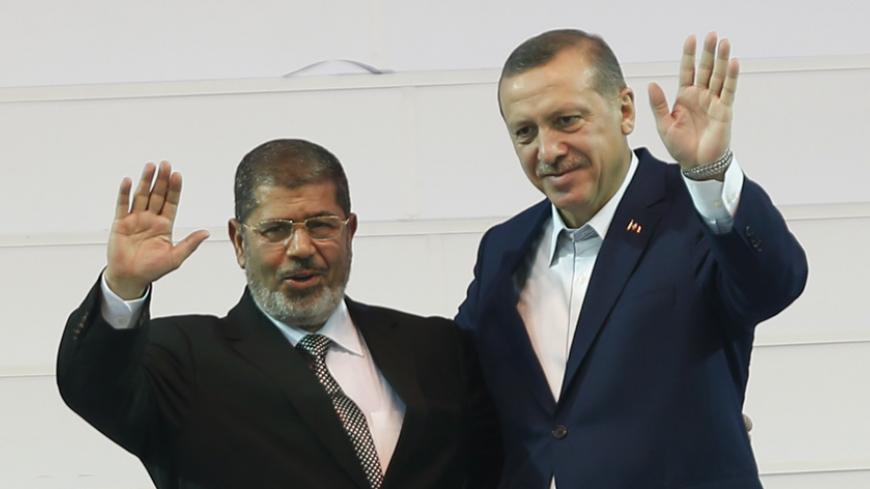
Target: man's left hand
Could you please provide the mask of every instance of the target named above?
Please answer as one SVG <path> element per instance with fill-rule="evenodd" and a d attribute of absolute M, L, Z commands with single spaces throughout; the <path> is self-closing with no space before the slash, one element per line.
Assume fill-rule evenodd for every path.
<path fill-rule="evenodd" d="M 730 59 L 730 43 L 726 38 L 717 43 L 717 34 L 710 32 L 705 39 L 701 59 L 696 72 L 695 61 L 696 41 L 694 36 L 689 36 L 684 44 L 679 79 L 679 87 L 674 107 L 670 110 L 663 91 L 657 83 L 649 84 L 649 98 L 659 134 L 668 151 L 684 170 L 712 163 L 725 154 L 730 146 L 732 111 L 739 69 L 737 59 Z"/>

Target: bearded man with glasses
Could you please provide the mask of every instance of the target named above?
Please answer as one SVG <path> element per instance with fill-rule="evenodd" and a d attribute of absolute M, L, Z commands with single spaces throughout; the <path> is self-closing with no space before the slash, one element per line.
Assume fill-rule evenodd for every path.
<path fill-rule="evenodd" d="M 158 488 L 331 488 L 492 488 L 500 470 L 499 442 L 473 353 L 449 320 L 422 317 L 354 302 L 343 295 L 349 276 L 357 217 L 351 211 L 347 180 L 338 159 L 323 147 L 303 140 L 277 140 L 260 145 L 242 159 L 235 177 L 235 216 L 228 224 L 238 263 L 245 271 L 248 285 L 240 301 L 225 317 L 189 316 L 150 319 L 150 284 L 178 267 L 209 235 L 200 230 L 173 244 L 172 228 L 181 193 L 181 176 L 167 163 L 147 164 L 134 194 L 129 178 L 122 182 L 109 244 L 107 267 L 83 303 L 69 318 L 61 342 L 57 368 L 57 383 L 67 404 L 101 432 L 140 458 Z"/>

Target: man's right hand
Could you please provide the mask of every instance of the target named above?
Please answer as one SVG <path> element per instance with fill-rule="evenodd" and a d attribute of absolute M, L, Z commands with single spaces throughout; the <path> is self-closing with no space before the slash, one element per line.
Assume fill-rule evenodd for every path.
<path fill-rule="evenodd" d="M 141 297 L 151 283 L 179 267 L 210 234 L 204 230 L 195 231 L 176 244 L 172 240 L 172 231 L 181 193 L 182 178 L 180 174 L 171 170 L 171 165 L 165 161 L 160 163 L 159 170 L 152 162 L 146 164 L 131 204 L 130 199 L 132 180 L 126 177 L 121 181 L 115 216 L 108 244 L 107 263 L 105 278 L 110 289 L 125 300 Z M 158 176 L 154 180 L 155 170 Z"/>

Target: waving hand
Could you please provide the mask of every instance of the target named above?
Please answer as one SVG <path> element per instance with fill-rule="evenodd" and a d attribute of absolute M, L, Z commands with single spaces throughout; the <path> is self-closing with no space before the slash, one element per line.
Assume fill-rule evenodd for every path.
<path fill-rule="evenodd" d="M 159 171 L 153 163 L 146 164 L 131 203 L 132 181 L 127 177 L 121 182 L 115 216 L 108 244 L 108 261 L 105 277 L 110 288 L 122 298 L 131 299 L 141 296 L 149 284 L 179 267 L 209 235 L 205 230 L 195 231 L 177 243 L 172 242 L 172 231 L 181 193 L 181 174 L 172 172 L 169 162 L 160 162 Z"/>
<path fill-rule="evenodd" d="M 717 34 L 711 33 L 706 36 L 700 62 L 696 71 L 695 62 L 696 41 L 692 35 L 684 43 L 679 79 L 679 88 L 674 106 L 670 109 L 660 86 L 652 82 L 649 87 L 649 99 L 660 137 L 673 158 L 685 169 L 711 163 L 726 153 L 730 145 L 732 111 L 739 69 L 737 59 L 730 59 L 730 43 L 726 38 L 717 43 Z"/>

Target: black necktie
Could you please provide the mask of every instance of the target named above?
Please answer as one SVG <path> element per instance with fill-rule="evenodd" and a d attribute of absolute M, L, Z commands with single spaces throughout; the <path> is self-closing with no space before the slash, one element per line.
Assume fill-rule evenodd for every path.
<path fill-rule="evenodd" d="M 312 370 L 330 398 L 336 412 L 351 442 L 368 481 L 373 489 L 380 489 L 383 481 L 383 476 L 375 446 L 364 415 L 357 405 L 348 397 L 344 393 L 327 368 L 325 361 L 325 356 L 331 342 L 330 338 L 317 334 L 308 334 L 298 342 L 297 347 L 310 354 L 313 359 Z"/>

